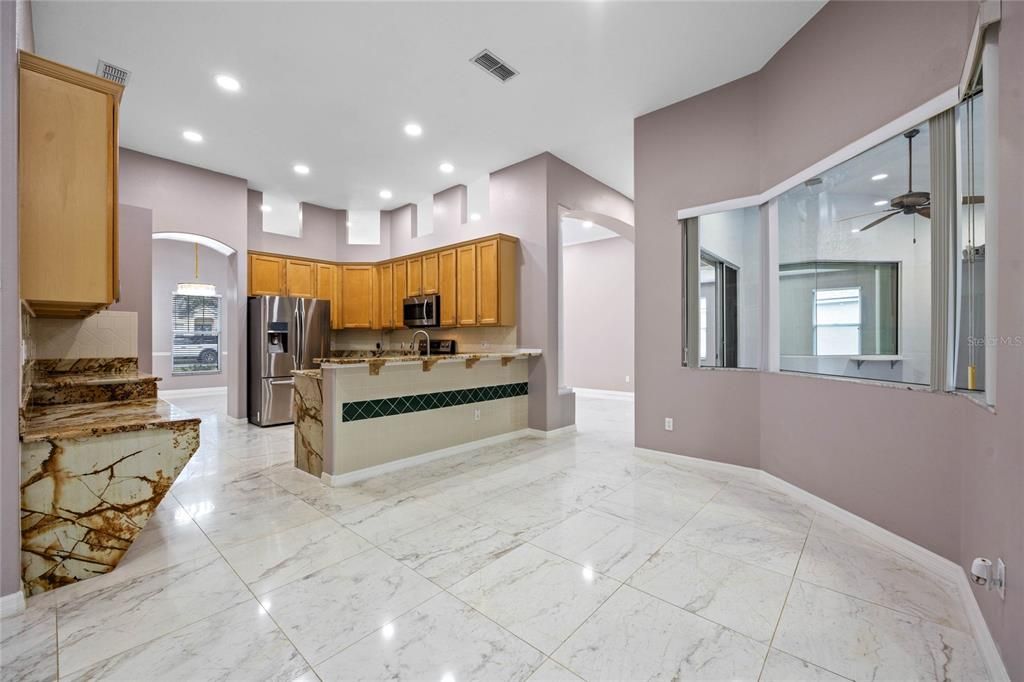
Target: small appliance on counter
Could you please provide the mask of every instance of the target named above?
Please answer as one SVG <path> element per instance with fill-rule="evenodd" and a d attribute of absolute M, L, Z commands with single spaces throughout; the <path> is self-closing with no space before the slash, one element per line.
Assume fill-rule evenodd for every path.
<path fill-rule="evenodd" d="M 293 370 L 320 368 L 314 359 L 328 356 L 330 349 L 330 301 L 317 299 L 274 296 L 262 296 L 248 298 L 248 420 L 259 427 L 291 423 L 294 419 L 292 413 L 294 382 Z"/>
<path fill-rule="evenodd" d="M 457 354 L 457 347 L 455 339 L 438 339 L 429 341 L 430 355 L 453 355 Z M 417 345 L 417 349 L 420 355 L 427 355 L 427 339 L 420 339 Z"/>
<path fill-rule="evenodd" d="M 403 300 L 403 325 L 409 328 L 436 327 L 440 325 L 439 317 L 441 311 L 440 296 L 436 294 L 408 297 Z"/>

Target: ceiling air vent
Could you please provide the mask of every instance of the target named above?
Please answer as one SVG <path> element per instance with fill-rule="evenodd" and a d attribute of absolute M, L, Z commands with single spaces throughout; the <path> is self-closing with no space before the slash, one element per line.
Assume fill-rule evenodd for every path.
<path fill-rule="evenodd" d="M 490 74 L 503 82 L 508 80 L 519 73 L 488 50 L 484 50 L 470 60 L 479 66 Z"/>
<path fill-rule="evenodd" d="M 122 85 L 126 85 L 131 75 L 130 71 L 99 59 L 97 67 L 96 74 L 101 77 Z"/>

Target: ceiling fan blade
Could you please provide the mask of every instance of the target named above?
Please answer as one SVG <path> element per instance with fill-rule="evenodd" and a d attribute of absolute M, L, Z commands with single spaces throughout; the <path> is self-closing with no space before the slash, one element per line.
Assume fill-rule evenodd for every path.
<path fill-rule="evenodd" d="M 929 219 L 931 218 L 931 206 L 924 206 L 916 209 L 915 211 L 917 214 Z"/>
<path fill-rule="evenodd" d="M 837 222 L 842 222 L 864 217 L 873 215 L 877 215 L 891 211 L 898 210 L 899 209 L 888 209 L 882 209 L 864 213 L 845 217 L 837 219 Z"/>
<path fill-rule="evenodd" d="M 983 195 L 964 195 L 962 201 L 963 205 L 970 205 L 983 204 L 985 203 L 985 199 Z"/>
<path fill-rule="evenodd" d="M 890 218 L 900 214 L 900 211 L 889 213 L 889 214 L 870 223 L 857 231 L 862 232 L 867 230 L 881 223 Z"/>

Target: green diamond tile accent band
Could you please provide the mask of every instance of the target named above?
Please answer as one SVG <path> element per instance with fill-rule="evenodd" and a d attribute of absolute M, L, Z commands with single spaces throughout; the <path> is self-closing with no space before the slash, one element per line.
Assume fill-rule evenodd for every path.
<path fill-rule="evenodd" d="M 515 383 L 397 397 L 342 403 L 342 421 L 346 422 L 390 416 L 515 397 L 528 395 L 528 382 Z"/>

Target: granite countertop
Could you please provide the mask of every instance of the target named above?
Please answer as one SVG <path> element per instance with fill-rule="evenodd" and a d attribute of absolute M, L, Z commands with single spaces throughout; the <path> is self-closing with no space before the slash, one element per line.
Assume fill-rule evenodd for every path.
<path fill-rule="evenodd" d="M 402 354 L 393 353 L 370 357 L 334 357 L 314 359 L 324 367 L 339 367 L 355 365 L 385 364 L 418 363 L 429 359 L 426 355 Z M 480 360 L 508 358 L 514 359 L 534 357 L 539 357 L 543 352 L 539 349 L 530 349 L 518 348 L 505 351 L 487 352 L 465 352 L 449 355 L 434 354 L 430 356 L 429 360 L 440 362 L 460 361 L 476 359 Z"/>
<path fill-rule="evenodd" d="M 86 385 L 101 385 L 122 384 L 156 382 L 162 379 L 154 375 L 135 371 L 137 372 L 114 372 L 71 374 L 54 374 L 44 375 L 31 383 L 33 387 L 44 388 L 55 388 Z"/>
<path fill-rule="evenodd" d="M 22 435 L 22 442 L 33 442 L 62 438 L 80 438 L 114 433 L 137 431 L 154 428 L 178 428 L 194 425 L 197 429 L 201 420 L 161 399 L 140 400 L 93 403 L 80 403 L 33 407 L 27 413 Z"/>
<path fill-rule="evenodd" d="M 318 380 L 322 379 L 322 370 L 318 369 L 309 369 L 305 370 L 292 370 L 291 373 L 297 376 L 303 376 L 314 379 Z"/>

